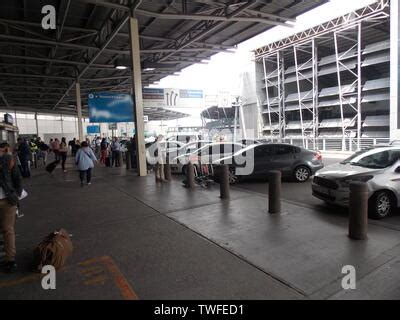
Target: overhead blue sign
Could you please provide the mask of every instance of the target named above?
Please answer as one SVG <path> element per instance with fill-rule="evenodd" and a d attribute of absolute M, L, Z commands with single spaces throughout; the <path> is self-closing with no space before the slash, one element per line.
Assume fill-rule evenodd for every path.
<path fill-rule="evenodd" d="M 133 107 L 133 102 L 131 94 L 120 93 L 106 92 L 100 93 L 91 93 L 88 95 L 89 117 L 90 122 L 101 123 L 134 122 Z"/>
<path fill-rule="evenodd" d="M 92 126 L 87 126 L 87 134 L 99 134 L 100 132 L 100 126 L 98 125 L 90 125 Z"/>
<path fill-rule="evenodd" d="M 152 88 L 144 88 L 142 92 L 144 101 L 145 100 L 164 100 L 164 89 Z"/>
<path fill-rule="evenodd" d="M 202 99 L 203 97 L 203 91 L 201 90 L 189 90 L 183 89 L 181 90 L 180 91 L 180 98 L 193 98 Z"/>

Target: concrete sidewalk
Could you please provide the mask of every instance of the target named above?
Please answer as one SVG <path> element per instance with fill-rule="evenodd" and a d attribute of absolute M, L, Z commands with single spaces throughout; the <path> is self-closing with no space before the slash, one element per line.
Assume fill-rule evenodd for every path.
<path fill-rule="evenodd" d="M 267 197 L 233 187 L 230 201 L 220 200 L 217 185 L 209 189 L 186 190 L 178 179 L 168 184 L 155 184 L 153 175 L 142 179 L 122 168 L 96 168 L 92 186 L 80 188 L 77 173 L 71 170 L 65 175 L 58 168 L 51 177 L 39 168 L 32 179 L 25 183 L 30 196 L 22 203 L 21 211 L 26 214 L 17 223 L 17 243 L 20 271 L 12 276 L 0 274 L 0 299 L 237 299 L 295 299 L 400 298 L 400 232 L 375 225 L 370 225 L 369 240 L 364 242 L 352 241 L 347 236 L 347 217 L 327 214 L 293 203 L 283 202 L 284 214 L 271 216 L 267 212 Z M 41 289 L 39 276 L 31 272 L 32 250 L 45 234 L 64 226 L 72 235 L 75 251 L 66 269 L 58 273 L 57 290 L 49 292 Z M 357 270 L 357 290 L 345 293 L 341 288 L 342 270 L 343 265 L 354 265 Z"/>

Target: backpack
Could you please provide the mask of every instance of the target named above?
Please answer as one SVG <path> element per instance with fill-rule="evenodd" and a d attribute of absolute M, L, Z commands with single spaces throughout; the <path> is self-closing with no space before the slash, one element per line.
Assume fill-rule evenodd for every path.
<path fill-rule="evenodd" d="M 50 234 L 39 243 L 34 252 L 34 259 L 35 269 L 39 272 L 41 272 L 42 268 L 47 265 L 51 265 L 57 270 L 61 269 L 65 265 L 67 258 L 71 255 L 73 250 L 73 246 L 68 232 L 64 229 L 59 229 Z"/>

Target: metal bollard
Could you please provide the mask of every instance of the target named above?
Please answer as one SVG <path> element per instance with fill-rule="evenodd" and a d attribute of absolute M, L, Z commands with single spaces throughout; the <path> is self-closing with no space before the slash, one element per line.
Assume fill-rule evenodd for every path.
<path fill-rule="evenodd" d="M 282 175 L 280 171 L 270 171 L 268 175 L 269 189 L 269 211 L 267 211 L 271 214 L 274 214 L 281 213 L 281 189 L 282 191 L 281 182 L 281 177 Z"/>
<path fill-rule="evenodd" d="M 126 154 L 126 169 L 129 170 L 131 169 L 131 157 L 130 152 L 127 151 Z"/>
<path fill-rule="evenodd" d="M 195 188 L 195 182 L 194 167 L 192 163 L 190 161 L 187 168 L 187 184 L 186 182 L 187 187 L 191 189 Z"/>
<path fill-rule="evenodd" d="M 349 216 L 349 238 L 356 240 L 367 240 L 368 216 L 368 185 L 364 182 L 350 182 L 350 193 Z"/>
<path fill-rule="evenodd" d="M 229 174 L 229 169 L 228 165 L 224 165 L 220 166 L 220 198 L 222 199 L 226 199 L 230 198 L 230 193 Z"/>

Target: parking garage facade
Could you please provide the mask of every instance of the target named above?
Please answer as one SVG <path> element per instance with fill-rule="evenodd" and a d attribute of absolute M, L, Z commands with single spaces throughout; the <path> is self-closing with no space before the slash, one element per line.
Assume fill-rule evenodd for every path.
<path fill-rule="evenodd" d="M 398 100 L 395 92 L 397 75 L 397 33 L 395 24 L 398 18 L 398 9 L 395 1 L 378 1 L 368 6 L 274 43 L 269 44 L 255 51 L 256 61 L 256 83 L 260 112 L 262 135 L 274 141 L 282 141 L 321 150 L 353 151 L 381 143 L 386 143 L 397 138 L 397 120 Z"/>

